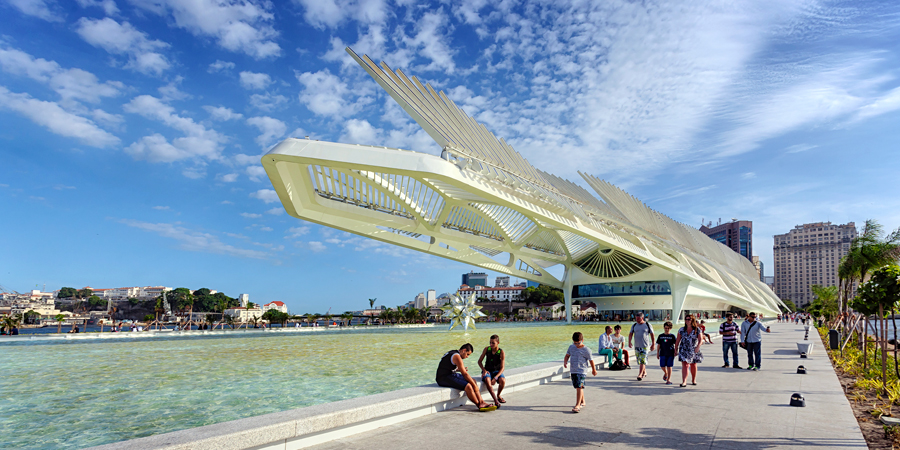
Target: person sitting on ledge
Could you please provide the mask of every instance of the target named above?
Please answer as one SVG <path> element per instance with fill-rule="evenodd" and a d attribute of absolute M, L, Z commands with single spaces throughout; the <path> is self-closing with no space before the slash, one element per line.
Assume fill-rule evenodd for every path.
<path fill-rule="evenodd" d="M 480 410 L 492 407 L 481 398 L 479 387 L 475 381 L 468 373 L 462 361 L 473 353 L 474 349 L 470 343 L 466 343 L 457 350 L 452 350 L 445 353 L 441 359 L 437 368 L 435 380 L 439 386 L 453 388 L 465 392 L 469 400 L 473 402 Z M 499 405 L 493 405 L 495 410 Z"/>
<path fill-rule="evenodd" d="M 598 346 L 598 355 L 607 355 L 608 369 L 612 367 L 614 360 L 620 357 L 613 342 L 613 334 L 612 336 L 613 328 L 610 326 L 605 326 L 605 333 L 600 336 Z"/>
<path fill-rule="evenodd" d="M 482 383 L 486 386 L 488 391 L 498 406 L 502 403 L 506 403 L 505 399 L 502 398 L 501 393 L 505 385 L 505 377 L 504 373 L 505 367 L 505 352 L 499 348 L 499 336 L 495 334 L 490 337 L 489 347 L 485 347 L 478 361 L 479 366 L 482 370 Z M 493 387 L 497 383 L 497 390 L 495 395 Z"/>

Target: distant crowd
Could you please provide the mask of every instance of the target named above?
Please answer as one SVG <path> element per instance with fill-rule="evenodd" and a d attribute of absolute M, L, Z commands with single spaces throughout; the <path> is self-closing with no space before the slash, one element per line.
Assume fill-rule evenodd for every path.
<path fill-rule="evenodd" d="M 692 314 L 686 314 L 683 325 L 672 335 L 673 323 L 667 320 L 663 326 L 665 332 L 656 336 L 652 327 L 642 313 L 636 313 L 627 337 L 628 349 L 632 349 L 638 366 L 637 380 L 641 381 L 647 377 L 648 354 L 655 350 L 665 385 L 672 385 L 672 372 L 676 356 L 681 363 L 681 387 L 686 387 L 689 374 L 691 385 L 697 385 L 697 367 L 705 358 L 700 348 L 705 344 L 712 344 L 711 336 L 706 331 L 705 321 Z M 447 351 L 439 361 L 435 379 L 439 386 L 454 388 L 464 392 L 480 411 L 491 411 L 499 408 L 507 401 L 501 396 L 505 383 L 506 354 L 500 347 L 500 338 L 497 334 L 490 336 L 489 345 L 484 347 L 478 360 L 482 381 L 493 401 L 489 404 L 482 396 L 477 383 L 462 362 L 474 353 L 474 347 L 468 342 L 457 350 Z M 738 324 L 733 313 L 726 314 L 726 321 L 720 324 L 718 334 L 722 336 L 723 368 L 744 369 L 739 365 L 738 346 L 747 351 L 748 370 L 761 371 L 761 345 L 763 334 L 771 332 L 770 327 L 762 325 L 755 312 L 750 312 L 742 323 Z M 574 332 L 562 366 L 569 369 L 571 381 L 576 393 L 576 402 L 571 412 L 578 413 L 585 406 L 584 389 L 587 373 L 597 374 L 592 351 L 586 346 L 582 332 Z M 625 349 L 625 336 L 621 334 L 622 326 L 606 327 L 598 342 L 598 355 L 606 356 L 608 370 L 625 370 L 631 368 L 629 350 Z M 778 321 L 810 320 L 810 315 L 787 314 L 778 316 Z"/>

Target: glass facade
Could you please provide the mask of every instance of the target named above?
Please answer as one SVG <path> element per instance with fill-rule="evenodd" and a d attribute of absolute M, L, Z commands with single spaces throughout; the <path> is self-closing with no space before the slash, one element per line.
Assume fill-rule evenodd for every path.
<path fill-rule="evenodd" d="M 668 281 L 642 281 L 638 282 L 623 282 L 596 284 L 580 285 L 574 286 L 572 298 L 601 297 L 612 296 L 664 295 L 671 295 L 671 289 Z"/>

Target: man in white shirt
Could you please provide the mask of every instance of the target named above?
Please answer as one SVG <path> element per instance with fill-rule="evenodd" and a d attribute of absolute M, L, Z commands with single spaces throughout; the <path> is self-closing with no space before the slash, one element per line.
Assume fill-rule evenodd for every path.
<path fill-rule="evenodd" d="M 599 339 L 598 349 L 598 354 L 607 356 L 608 367 L 609 369 L 614 361 L 615 350 L 613 349 L 614 345 L 612 339 L 612 333 L 613 331 L 611 326 L 606 326 L 605 333 L 601 335 Z"/>

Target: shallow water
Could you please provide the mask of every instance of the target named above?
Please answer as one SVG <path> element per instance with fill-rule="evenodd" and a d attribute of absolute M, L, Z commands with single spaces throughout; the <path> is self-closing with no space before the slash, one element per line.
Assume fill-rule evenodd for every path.
<path fill-rule="evenodd" d="M 241 336 L 139 340 L 72 341 L 56 343 L 0 345 L 0 440 L 3 448 L 81 448 L 285 410 L 433 383 L 437 363 L 443 353 L 471 341 L 477 352 L 465 362 L 469 370 L 479 375 L 477 358 L 492 334 L 500 334 L 501 346 L 507 353 L 507 369 L 562 359 L 575 331 L 584 332 L 586 344 L 595 351 L 603 323 L 568 326 L 547 324 L 480 324 L 477 330 L 447 332 L 444 326 L 428 329 L 307 333 L 271 333 L 260 336 Z"/>

